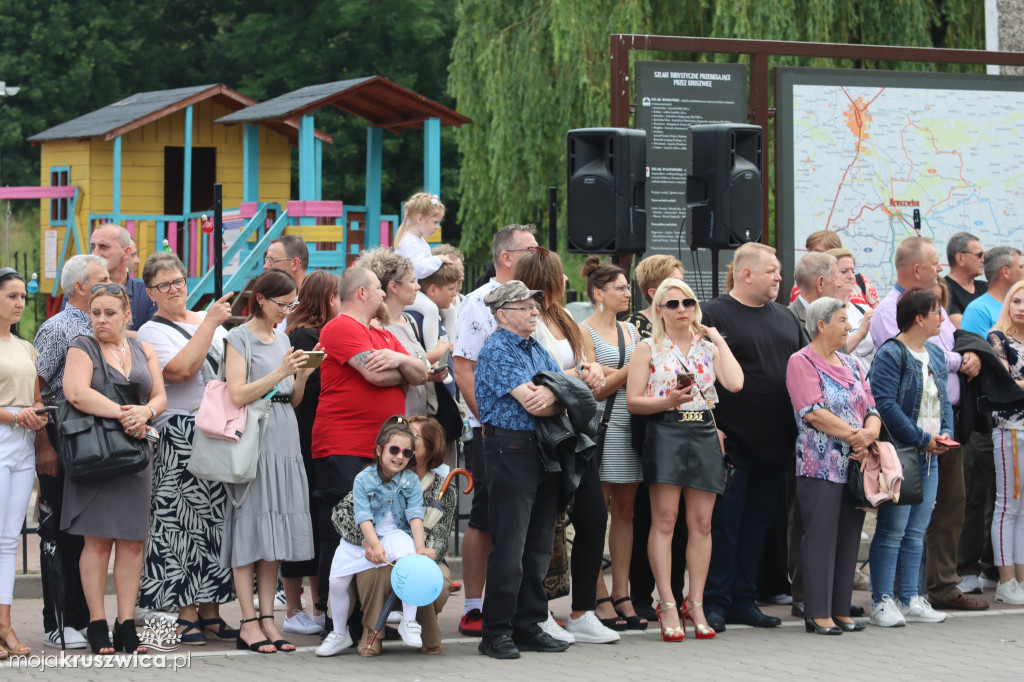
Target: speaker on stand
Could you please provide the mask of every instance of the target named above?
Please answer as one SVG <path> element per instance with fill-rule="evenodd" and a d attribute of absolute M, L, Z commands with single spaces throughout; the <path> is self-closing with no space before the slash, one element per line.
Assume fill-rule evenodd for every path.
<path fill-rule="evenodd" d="M 738 124 L 693 125 L 691 132 L 692 165 L 687 180 L 687 207 L 686 232 L 690 249 L 709 248 L 712 252 L 712 280 L 713 296 L 718 296 L 719 268 L 719 250 L 734 249 L 747 242 L 760 242 L 762 234 L 762 202 L 763 132 L 761 126 Z"/>
<path fill-rule="evenodd" d="M 621 128 L 590 128 L 569 131 L 567 137 L 567 239 L 569 252 L 606 254 L 641 253 L 646 249 L 645 183 L 646 179 L 646 131 Z"/>

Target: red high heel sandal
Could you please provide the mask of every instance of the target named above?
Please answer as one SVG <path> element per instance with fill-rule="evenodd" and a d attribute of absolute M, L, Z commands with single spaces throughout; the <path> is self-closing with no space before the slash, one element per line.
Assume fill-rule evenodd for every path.
<path fill-rule="evenodd" d="M 688 602 L 688 600 L 684 602 L 684 608 L 680 608 L 680 617 L 685 629 L 685 620 L 688 618 L 694 627 L 695 635 L 698 640 L 714 639 L 717 634 L 715 630 L 705 623 L 697 623 L 694 619 L 690 612 L 690 608 L 702 607 L 703 602 Z"/>
<path fill-rule="evenodd" d="M 677 609 L 676 603 L 672 602 L 659 601 L 658 607 L 656 613 L 661 631 L 663 641 L 668 642 L 680 642 L 685 640 L 685 620 L 680 619 L 680 626 L 676 627 L 665 627 L 662 622 L 661 612 L 666 611 L 672 611 Z"/>

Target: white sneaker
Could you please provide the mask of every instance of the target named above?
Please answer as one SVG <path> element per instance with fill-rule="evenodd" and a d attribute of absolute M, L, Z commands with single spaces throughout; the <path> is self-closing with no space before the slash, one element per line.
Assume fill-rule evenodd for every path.
<path fill-rule="evenodd" d="M 332 631 L 326 637 L 322 643 L 315 651 L 316 656 L 325 657 L 333 656 L 352 646 L 353 640 L 348 632 L 340 633 Z"/>
<path fill-rule="evenodd" d="M 65 626 L 63 630 L 64 638 L 64 645 L 65 649 L 83 649 L 87 647 L 88 643 L 85 637 L 72 627 Z M 59 648 L 61 647 L 60 636 L 60 632 L 57 628 L 45 633 L 44 642 L 48 645 Z"/>
<path fill-rule="evenodd" d="M 602 624 L 593 611 L 587 611 L 579 618 L 574 620 L 570 618 L 564 631 L 572 635 L 577 643 L 612 643 L 620 641 L 621 637 L 618 633 Z"/>
<path fill-rule="evenodd" d="M 283 588 L 280 588 L 275 591 L 274 606 L 274 611 L 287 609 L 287 600 Z M 254 594 L 254 607 L 258 612 L 259 608 L 259 596 Z M 305 608 L 306 604 L 304 597 L 300 597 L 300 602 L 303 609 Z"/>
<path fill-rule="evenodd" d="M 387 625 L 396 625 L 400 624 L 403 620 L 403 611 L 391 611 L 388 615 L 386 621 Z"/>
<path fill-rule="evenodd" d="M 284 618 L 283 631 L 290 633 L 308 635 L 317 634 L 322 630 L 322 626 L 315 622 L 313 618 L 303 610 L 294 610 L 292 616 Z"/>
<path fill-rule="evenodd" d="M 402 621 L 398 628 L 398 631 L 402 639 L 403 643 L 410 647 L 418 648 L 422 648 L 422 638 L 421 640 L 422 629 L 418 622 L 414 621 Z"/>
<path fill-rule="evenodd" d="M 548 619 L 540 624 L 542 631 L 546 633 L 556 640 L 560 640 L 572 644 L 576 641 L 574 635 L 561 627 L 556 620 L 550 610 Z"/>
<path fill-rule="evenodd" d="M 870 618 L 869 622 L 874 625 L 882 627 L 902 627 L 906 625 L 906 620 L 897 605 L 889 595 L 883 595 L 881 601 L 872 605 Z"/>
<path fill-rule="evenodd" d="M 962 580 L 958 587 L 963 594 L 983 594 L 983 589 L 981 583 L 977 575 L 968 575 L 963 576 Z"/>
<path fill-rule="evenodd" d="M 923 595 L 917 595 L 912 598 L 907 606 L 899 605 L 900 610 L 907 622 L 936 623 L 942 623 L 947 617 L 947 613 L 934 610 L 934 609 Z"/>
<path fill-rule="evenodd" d="M 979 580 L 981 587 L 986 590 L 994 590 L 998 587 L 999 581 L 991 579 L 983 575 L 979 575 Z"/>
<path fill-rule="evenodd" d="M 1024 589 L 1016 580 L 1012 579 L 1005 583 L 999 583 L 995 591 L 995 600 L 998 602 L 1015 605 L 1020 605 L 1024 604 Z"/>
<path fill-rule="evenodd" d="M 316 624 L 321 631 L 325 628 L 326 622 L 326 612 L 322 612 L 318 615 L 314 613 L 310 615 L 310 619 Z"/>

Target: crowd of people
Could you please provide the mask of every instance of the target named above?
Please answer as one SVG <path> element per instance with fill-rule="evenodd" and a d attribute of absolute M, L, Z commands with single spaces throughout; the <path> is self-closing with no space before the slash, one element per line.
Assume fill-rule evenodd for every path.
<path fill-rule="evenodd" d="M 136 608 L 177 614 L 177 633 L 185 646 L 222 638 L 261 655 L 296 650 L 285 634 L 322 634 L 317 656 L 333 656 L 353 646 L 364 657 L 383 653 L 376 621 L 387 600 L 393 563 L 420 554 L 440 565 L 444 588 L 432 605 L 399 605 L 398 638 L 427 655 L 444 651 L 437 617 L 449 597 L 453 577 L 445 559 L 456 518 L 455 496 L 443 493 L 461 452 L 476 484 L 462 546 L 465 605 L 458 629 L 480 639 L 479 652 L 498 659 L 517 659 L 522 651 L 558 652 L 575 643 L 607 644 L 656 620 L 664 641 L 713 638 L 732 623 L 771 628 L 782 621 L 761 611 L 764 572 L 784 572 L 793 610 L 811 634 L 838 635 L 876 626 L 943 621 L 948 610 L 984 610 L 989 604 L 974 597 L 990 579 L 998 602 L 1024 605 L 1024 517 L 1018 458 L 1024 426 L 1024 263 L 1014 247 L 983 249 L 977 237 L 959 232 L 946 245 L 950 271 L 945 279 L 932 241 L 910 236 L 895 251 L 896 286 L 881 299 L 833 232 L 814 233 L 796 267 L 791 305 L 777 304 L 782 274 L 774 248 L 748 243 L 735 251 L 724 296 L 700 302 L 673 256 L 653 255 L 636 265 L 637 305 L 627 271 L 591 255 L 581 269 L 593 312 L 578 324 L 563 307 L 567 278 L 559 255 L 538 246 L 533 226 L 508 224 L 492 238 L 494 276 L 463 297 L 463 256 L 451 246 L 426 243 L 445 214 L 438 197 L 420 193 L 408 200 L 395 247 L 366 251 L 340 275 L 309 271 L 306 245 L 295 235 L 275 239 L 248 294 L 248 319 L 228 331 L 232 292 L 199 311 L 188 310 L 186 269 L 174 254 L 157 252 L 143 263 L 141 281 L 128 273 L 133 254 L 129 232 L 112 223 L 93 230 L 90 254 L 70 257 L 59 274 L 65 307 L 41 325 L 32 344 L 15 333 L 27 294 L 18 272 L 0 268 L 0 423 L 0 652 L 0 658 L 29 652 L 12 628 L 14 553 L 36 476 L 40 507 L 57 519 L 62 598 L 44 579 L 45 643 L 102 654 L 146 651 L 134 624 Z M 216 378 L 239 408 L 265 397 L 269 404 L 254 481 L 230 485 L 195 476 L 189 469 L 198 408 Z M 47 407 L 65 402 L 152 445 L 151 461 L 142 470 L 97 480 L 71 480 L 57 454 L 66 435 Z M 878 513 L 870 554 L 870 614 L 851 604 L 865 510 Z M 884 504 L 854 504 L 847 488 L 860 475 Z M 111 551 L 117 607 L 112 629 L 103 602 Z M 572 598 L 567 620 L 557 621 L 548 602 L 566 594 Z M 220 607 L 237 599 L 242 614 L 237 628 L 222 619 Z M 112 381 L 132 388 L 120 404 L 101 390 Z M 273 611 L 279 584 L 288 608 L 280 630 Z M 611 558 L 610 588 L 602 571 L 606 544 Z M 565 524 L 574 528 L 571 556 L 566 558 Z M 307 612 L 300 593 L 307 579 L 313 602 Z"/>

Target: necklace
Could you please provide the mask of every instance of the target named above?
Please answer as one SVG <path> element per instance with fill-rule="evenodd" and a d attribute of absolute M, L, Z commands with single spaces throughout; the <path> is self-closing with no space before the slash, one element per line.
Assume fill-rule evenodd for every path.
<path fill-rule="evenodd" d="M 104 346 L 109 350 L 111 354 L 118 362 L 122 374 L 126 373 L 125 372 L 124 360 L 127 347 L 124 337 L 122 337 L 122 344 L 120 348 L 115 348 L 104 342 Z M 118 352 L 121 355 L 117 355 Z"/>

